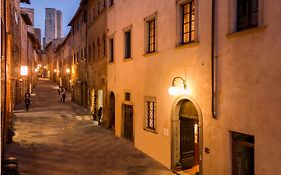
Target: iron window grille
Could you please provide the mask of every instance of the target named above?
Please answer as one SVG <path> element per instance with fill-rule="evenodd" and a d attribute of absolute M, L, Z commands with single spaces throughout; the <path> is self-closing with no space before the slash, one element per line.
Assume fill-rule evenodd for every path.
<path fill-rule="evenodd" d="M 237 0 L 237 31 L 239 31 L 250 28 L 258 26 L 258 0 Z"/>
<path fill-rule="evenodd" d="M 147 48 L 148 53 L 151 53 L 156 51 L 156 32 L 155 19 L 153 19 L 147 22 L 148 24 L 148 50 Z"/>
<path fill-rule="evenodd" d="M 153 130 L 155 130 L 155 102 L 149 101 L 146 102 L 147 106 L 147 128 Z"/>
<path fill-rule="evenodd" d="M 195 40 L 195 5 L 194 0 L 192 0 L 187 3 L 182 5 L 182 44 L 185 44 L 191 42 Z"/>

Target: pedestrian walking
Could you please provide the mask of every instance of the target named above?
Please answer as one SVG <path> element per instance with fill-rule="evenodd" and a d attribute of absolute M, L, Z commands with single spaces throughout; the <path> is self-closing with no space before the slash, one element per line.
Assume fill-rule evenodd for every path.
<path fill-rule="evenodd" d="M 29 108 L 31 101 L 29 97 L 25 97 L 25 101 L 26 111 L 30 110 L 29 109 Z"/>
<path fill-rule="evenodd" d="M 101 106 L 98 110 L 98 116 L 97 114 L 98 118 L 98 125 L 102 124 L 101 123 L 102 112 L 102 108 Z"/>
<path fill-rule="evenodd" d="M 66 94 L 67 93 L 63 92 L 62 97 L 62 101 L 65 102 Z"/>

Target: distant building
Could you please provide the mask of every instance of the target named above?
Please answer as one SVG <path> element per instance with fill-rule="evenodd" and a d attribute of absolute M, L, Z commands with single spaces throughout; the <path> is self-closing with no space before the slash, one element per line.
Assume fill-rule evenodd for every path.
<path fill-rule="evenodd" d="M 39 28 L 34 28 L 34 34 L 35 36 L 38 40 L 41 46 L 42 43 L 41 42 L 41 29 Z"/>
<path fill-rule="evenodd" d="M 61 38 L 62 36 L 62 12 L 53 8 L 46 8 L 45 19 L 45 42 L 44 44 L 45 46 L 54 39 Z"/>

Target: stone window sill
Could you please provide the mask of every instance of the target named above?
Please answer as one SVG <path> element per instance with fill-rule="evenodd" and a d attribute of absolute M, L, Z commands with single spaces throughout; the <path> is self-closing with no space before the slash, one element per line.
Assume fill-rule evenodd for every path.
<path fill-rule="evenodd" d="M 145 131 L 150 132 L 154 134 L 157 134 L 156 130 L 151 129 L 147 128 L 143 128 Z"/>
<path fill-rule="evenodd" d="M 155 52 L 148 52 L 143 55 L 145 57 L 152 56 L 158 53 L 158 51 L 153 51 Z"/>
<path fill-rule="evenodd" d="M 181 43 L 175 47 L 178 49 L 185 48 L 194 47 L 198 45 L 199 45 L 199 41 L 192 41 L 194 42 L 183 43 L 185 44 Z"/>
<path fill-rule="evenodd" d="M 133 57 L 129 57 L 131 58 L 123 58 L 123 61 L 126 61 L 124 62 L 128 61 L 132 61 L 133 59 Z"/>
<path fill-rule="evenodd" d="M 233 38 L 241 36 L 248 35 L 253 33 L 257 33 L 262 32 L 266 30 L 267 26 L 259 26 L 255 27 L 239 31 L 230 33 L 227 34 L 227 38 Z"/>

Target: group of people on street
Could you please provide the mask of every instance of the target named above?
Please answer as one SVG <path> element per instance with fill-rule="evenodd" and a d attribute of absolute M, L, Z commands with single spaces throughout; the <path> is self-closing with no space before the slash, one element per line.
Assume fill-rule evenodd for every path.
<path fill-rule="evenodd" d="M 64 88 L 61 86 L 60 85 L 58 89 L 57 90 L 59 96 L 60 94 L 60 101 L 65 102 L 66 97 L 66 93 Z"/>

